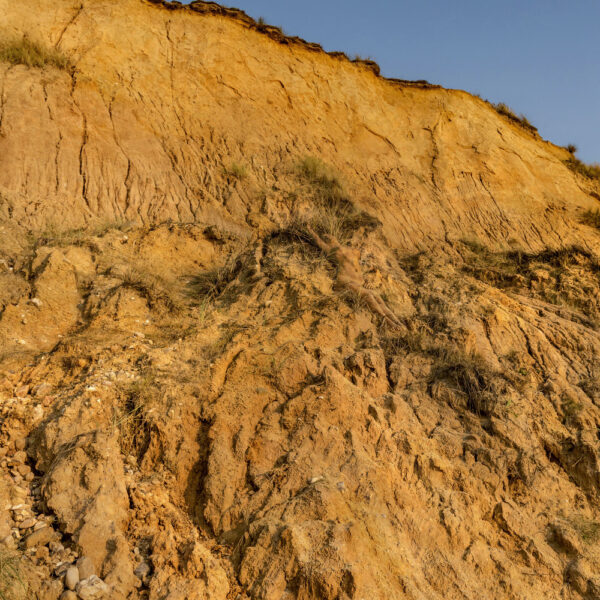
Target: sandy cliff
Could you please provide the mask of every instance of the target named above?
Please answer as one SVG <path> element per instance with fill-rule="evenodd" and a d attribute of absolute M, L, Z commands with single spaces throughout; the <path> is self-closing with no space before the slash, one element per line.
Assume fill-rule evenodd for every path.
<path fill-rule="evenodd" d="M 589 219 L 600 199 L 598 182 L 568 169 L 569 154 L 466 92 L 380 78 L 373 63 L 351 61 L 207 2 L 185 7 L 138 0 L 0 0 L 0 40 L 30 39 L 67 57 L 71 66 L 40 68 L 0 61 L 0 397 L 1 423 L 0 544 L 17 555 L 28 574 L 29 592 L 12 582 L 14 593 L 51 600 L 64 594 L 66 568 L 84 556 L 101 581 L 77 584 L 80 597 L 180 600 L 242 598 L 285 599 L 590 599 L 600 597 L 600 462 L 599 232 Z M 348 272 L 364 280 L 352 288 Z"/>

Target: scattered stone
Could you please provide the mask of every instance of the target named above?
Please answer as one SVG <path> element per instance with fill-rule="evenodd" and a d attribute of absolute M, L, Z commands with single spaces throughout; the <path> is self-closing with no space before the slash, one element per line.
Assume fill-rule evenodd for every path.
<path fill-rule="evenodd" d="M 73 591 L 69 590 L 65 590 L 60 597 L 60 600 L 77 600 L 77 594 Z"/>
<path fill-rule="evenodd" d="M 34 518 L 28 518 L 24 520 L 18 525 L 19 529 L 28 529 L 34 526 L 37 522 L 38 521 Z"/>
<path fill-rule="evenodd" d="M 49 394 L 51 391 L 52 387 L 47 383 L 42 383 L 36 387 L 34 392 L 36 397 L 40 398 L 45 396 Z"/>
<path fill-rule="evenodd" d="M 67 570 L 65 574 L 64 581 L 65 587 L 70 590 L 75 590 L 76 587 L 80 579 L 78 567 L 74 566 L 70 566 Z"/>
<path fill-rule="evenodd" d="M 22 450 L 16 451 L 12 458 L 12 461 L 16 463 L 25 463 L 27 459 L 27 454 Z"/>
<path fill-rule="evenodd" d="M 110 590 L 108 586 L 100 579 L 97 576 L 93 575 L 88 578 L 81 580 L 76 587 L 77 596 L 82 600 L 99 600 L 107 597 L 107 595 Z"/>
<path fill-rule="evenodd" d="M 150 571 L 150 566 L 147 562 L 143 561 L 138 565 L 134 571 L 134 573 L 138 578 L 143 580 L 145 578 L 149 575 Z"/>
<path fill-rule="evenodd" d="M 31 468 L 27 465 L 26 464 L 22 464 L 17 467 L 18 472 L 25 477 L 31 472 Z"/>
<path fill-rule="evenodd" d="M 58 553 L 64 551 L 64 545 L 59 542 L 55 541 L 51 541 L 49 544 L 49 547 L 52 553 Z"/>
<path fill-rule="evenodd" d="M 86 556 L 82 556 L 82 557 L 78 559 L 76 565 L 78 569 L 79 575 L 80 580 L 86 580 L 95 574 L 95 568 L 93 563 L 90 558 Z"/>
<path fill-rule="evenodd" d="M 45 545 L 55 540 L 56 534 L 51 527 L 45 527 L 35 531 L 28 535 L 25 541 L 25 548 L 31 548 L 41 545 Z"/>
<path fill-rule="evenodd" d="M 42 598 L 45 600 L 57 600 L 60 596 L 63 589 L 62 583 L 58 580 L 51 580 L 43 583 L 40 595 L 35 597 Z"/>
<path fill-rule="evenodd" d="M 33 422 L 36 423 L 42 420 L 44 416 L 44 411 L 42 406 L 38 404 L 33 409 L 31 414 Z"/>
<path fill-rule="evenodd" d="M 25 450 L 26 446 L 27 443 L 26 438 L 20 438 L 16 440 L 15 441 L 15 447 L 17 451 L 21 451 Z"/>
<path fill-rule="evenodd" d="M 29 385 L 24 385 L 26 386 L 21 386 L 16 389 L 15 392 L 15 396 L 18 398 L 24 398 L 28 395 L 29 389 Z"/>
<path fill-rule="evenodd" d="M 36 559 L 41 562 L 47 562 L 49 558 L 50 552 L 47 546 L 38 546 L 36 551 L 35 554 Z"/>

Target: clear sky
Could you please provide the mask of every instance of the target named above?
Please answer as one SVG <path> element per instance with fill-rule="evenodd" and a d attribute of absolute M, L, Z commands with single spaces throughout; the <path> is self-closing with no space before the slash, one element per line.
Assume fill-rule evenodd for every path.
<path fill-rule="evenodd" d="M 518 114 L 524 113 L 545 138 L 561 145 L 573 143 L 579 147 L 578 157 L 587 162 L 600 162 L 600 0 L 369 0 L 231 0 L 225 4 L 242 9 L 255 18 L 263 17 L 268 24 L 281 26 L 287 34 L 300 36 L 309 41 L 320 43 L 327 50 L 342 50 L 352 57 L 356 54 L 376 60 L 386 76 L 408 79 L 424 79 L 447 87 L 464 89 L 495 102 L 505 102 Z"/>

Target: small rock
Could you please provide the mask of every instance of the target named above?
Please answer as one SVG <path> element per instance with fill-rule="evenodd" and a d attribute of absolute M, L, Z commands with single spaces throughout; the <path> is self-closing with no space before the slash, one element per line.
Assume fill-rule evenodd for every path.
<path fill-rule="evenodd" d="M 63 589 L 62 583 L 57 580 L 49 580 L 51 581 L 46 581 L 42 584 L 42 588 L 40 592 L 39 598 L 43 598 L 49 600 L 55 600 L 59 598 Z"/>
<path fill-rule="evenodd" d="M 31 472 L 31 468 L 27 465 L 26 464 L 22 464 L 17 467 L 18 472 L 25 477 Z"/>
<path fill-rule="evenodd" d="M 36 423 L 42 420 L 44 416 L 44 412 L 43 407 L 39 404 L 33 408 L 33 409 L 31 413 L 32 420 Z"/>
<path fill-rule="evenodd" d="M 12 460 L 14 463 L 18 463 L 23 464 L 25 463 L 27 459 L 27 455 L 23 450 L 19 450 L 13 455 Z"/>
<path fill-rule="evenodd" d="M 21 386 L 15 390 L 15 396 L 19 398 L 24 398 L 28 395 L 29 389 L 29 385 L 24 385 L 26 386 Z"/>
<path fill-rule="evenodd" d="M 73 591 L 69 590 L 65 590 L 61 595 L 59 600 L 77 600 L 77 594 Z"/>
<path fill-rule="evenodd" d="M 81 580 L 76 587 L 77 596 L 82 600 L 99 600 L 106 597 L 110 589 L 103 581 L 96 576 L 93 575 L 88 578 Z"/>
<path fill-rule="evenodd" d="M 66 588 L 70 590 L 75 590 L 76 587 L 80 580 L 78 567 L 74 566 L 70 566 L 67 570 L 65 574 L 64 583 Z"/>
<path fill-rule="evenodd" d="M 27 443 L 26 438 L 20 438 L 16 440 L 15 441 L 15 447 L 17 451 L 21 451 L 25 450 L 26 446 Z"/>
<path fill-rule="evenodd" d="M 143 579 L 149 575 L 150 571 L 150 567 L 147 562 L 143 561 L 138 565 L 134 571 L 134 573 L 138 578 L 143 580 Z"/>
<path fill-rule="evenodd" d="M 66 572 L 72 565 L 68 562 L 63 561 L 57 564 L 54 569 L 54 573 L 56 577 L 62 577 Z"/>
<path fill-rule="evenodd" d="M 32 527 L 37 523 L 36 519 L 32 518 L 28 518 L 24 520 L 18 525 L 19 529 L 28 529 Z"/>
<path fill-rule="evenodd" d="M 29 298 L 29 303 L 39 308 L 40 307 L 42 306 L 42 302 L 39 298 L 35 297 L 34 297 L 30 299 Z"/>
<path fill-rule="evenodd" d="M 48 561 L 50 552 L 48 548 L 45 546 L 39 546 L 36 551 L 35 554 L 36 559 L 41 562 L 45 562 Z"/>
<path fill-rule="evenodd" d="M 25 548 L 32 548 L 39 545 L 45 545 L 55 540 L 56 536 L 54 530 L 50 527 L 45 527 L 35 531 L 26 537 L 25 542 Z"/>
<path fill-rule="evenodd" d="M 48 383 L 42 383 L 35 388 L 34 393 L 36 397 L 41 398 L 47 396 L 50 392 L 52 388 Z"/>
<path fill-rule="evenodd" d="M 91 577 L 95 575 L 95 568 L 93 563 L 90 558 L 86 556 L 83 556 L 77 560 L 76 565 L 78 569 L 79 575 L 80 580 L 86 580 Z"/>
<path fill-rule="evenodd" d="M 314 484 L 319 482 L 323 480 L 325 478 L 322 476 L 315 476 L 311 478 L 310 477 L 309 482 L 310 484 Z"/>

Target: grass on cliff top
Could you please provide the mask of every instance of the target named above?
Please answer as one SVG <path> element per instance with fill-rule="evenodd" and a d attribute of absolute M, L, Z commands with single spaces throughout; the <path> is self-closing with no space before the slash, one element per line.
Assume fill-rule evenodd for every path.
<path fill-rule="evenodd" d="M 587 164 L 574 156 L 572 156 L 563 163 L 574 172 L 579 174 L 589 179 L 600 180 L 600 164 L 595 163 L 593 164 Z"/>
<path fill-rule="evenodd" d="M 533 133 L 537 132 L 537 128 L 529 121 L 525 115 L 517 115 L 509 106 L 504 103 L 490 103 L 493 108 L 500 114 L 506 117 L 517 124 L 521 125 L 524 128 Z"/>
<path fill-rule="evenodd" d="M 57 49 L 46 47 L 27 38 L 27 36 L 20 39 L 0 40 L 0 62 L 8 62 L 14 65 L 23 65 L 35 68 L 42 68 L 49 66 L 66 71 L 71 65 L 69 59 Z"/>

